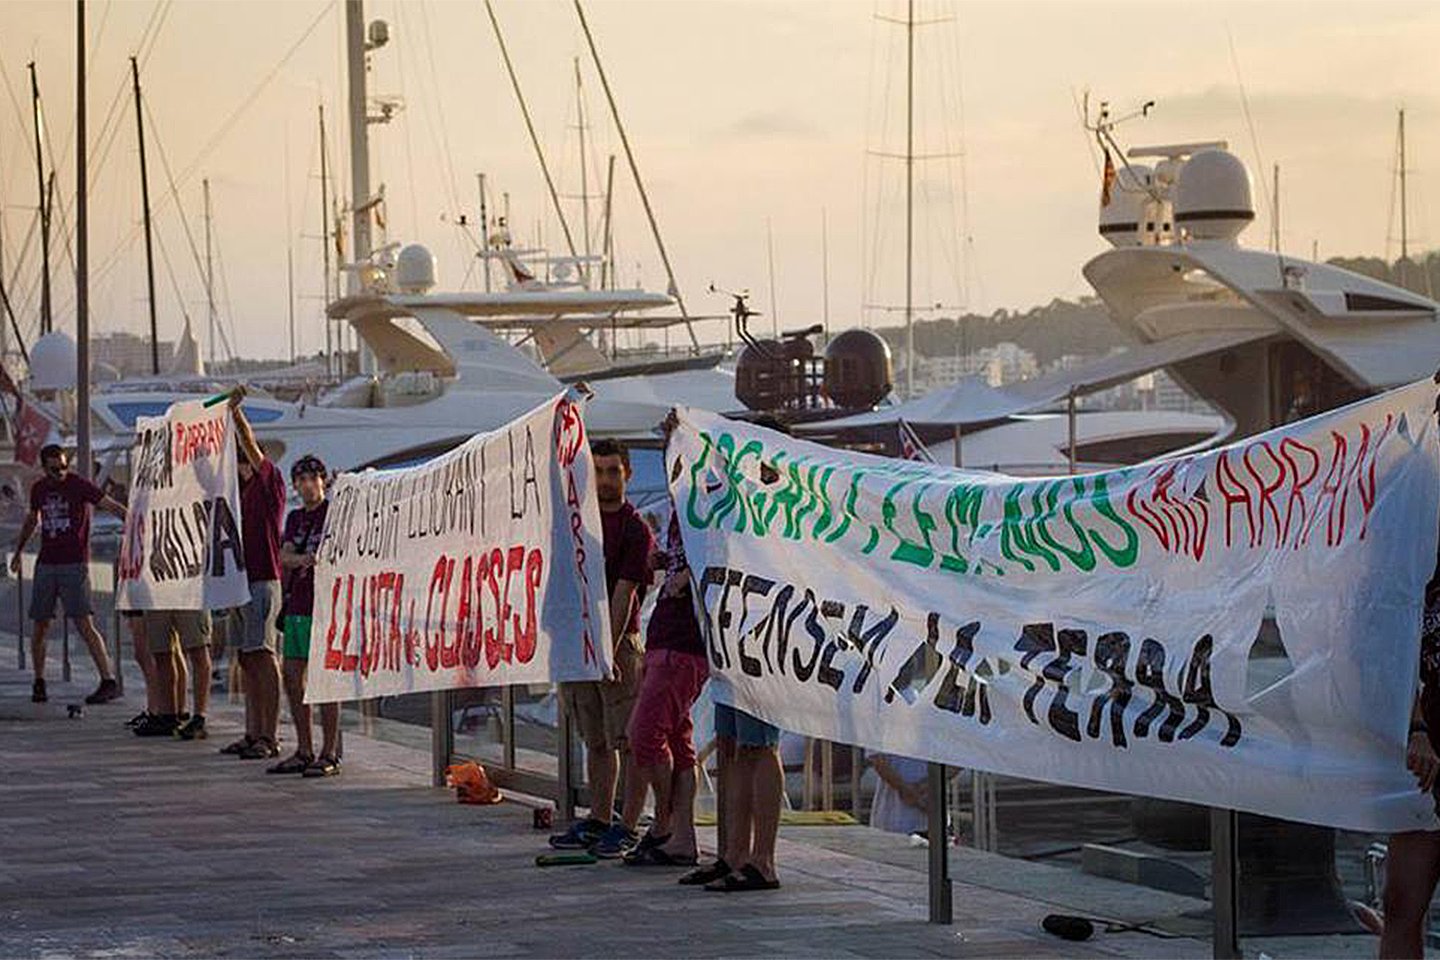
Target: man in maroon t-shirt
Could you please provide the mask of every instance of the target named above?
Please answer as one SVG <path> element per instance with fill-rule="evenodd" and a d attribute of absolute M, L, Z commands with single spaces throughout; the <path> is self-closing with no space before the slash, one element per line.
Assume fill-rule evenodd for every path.
<path fill-rule="evenodd" d="M 616 440 L 602 439 L 591 444 L 597 499 L 600 508 L 607 586 L 609 590 L 614 672 L 613 680 L 561 683 L 561 694 L 570 716 L 574 717 L 587 750 L 587 772 L 591 798 L 590 818 L 576 822 L 566 833 L 550 837 L 550 844 L 557 849 L 589 849 L 602 858 L 619 858 L 637 839 L 635 822 L 611 824 L 617 783 L 623 766 L 628 772 L 629 756 L 626 733 L 638 690 L 643 659 L 639 629 L 639 615 L 650 576 L 654 538 L 648 526 L 625 497 L 625 486 L 631 475 L 628 450 Z"/>
<path fill-rule="evenodd" d="M 234 611 L 230 621 L 231 643 L 236 649 L 244 680 L 246 734 L 220 751 L 246 759 L 263 759 L 278 756 L 277 733 L 280 696 L 280 678 L 276 654 L 281 610 L 280 559 L 281 522 L 286 501 L 285 486 L 279 470 L 263 453 L 240 405 L 246 394 L 244 386 L 233 389 L 229 402 L 236 433 L 240 487 L 242 541 L 251 600 Z"/>
<path fill-rule="evenodd" d="M 98 705 L 120 696 L 103 639 L 95 625 L 88 576 L 90 511 L 96 504 L 124 519 L 125 508 L 88 480 L 71 472 L 67 455 L 59 445 L 51 444 L 41 450 L 41 462 L 45 475 L 31 487 L 29 505 L 11 563 L 11 571 L 20 573 L 22 551 L 37 526 L 41 529 L 41 546 L 36 562 L 29 615 L 34 624 L 32 642 L 34 677 L 32 701 L 45 702 L 48 698 L 44 679 L 47 629 L 54 616 L 57 599 L 63 604 L 66 616 L 76 625 L 88 648 L 101 679 L 98 688 L 86 698 L 86 703 Z"/>

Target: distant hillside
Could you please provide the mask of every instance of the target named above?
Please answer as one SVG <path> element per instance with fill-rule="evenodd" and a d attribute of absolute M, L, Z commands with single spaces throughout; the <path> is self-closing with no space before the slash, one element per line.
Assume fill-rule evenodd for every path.
<path fill-rule="evenodd" d="M 1111 320 L 1103 304 L 1097 297 L 1086 297 L 1076 301 L 1058 299 L 1020 313 L 1002 309 L 990 315 L 967 314 L 958 320 L 950 317 L 916 321 L 915 330 L 917 354 L 928 357 L 950 356 L 973 352 L 1005 342 L 1013 342 L 1031 351 L 1042 369 L 1067 355 L 1101 355 L 1128 342 Z M 1393 264 L 1376 257 L 1333 257 L 1326 262 L 1434 298 L 1440 291 L 1440 251 L 1434 251 Z M 875 330 L 896 350 L 904 348 L 905 332 L 902 325 Z"/>

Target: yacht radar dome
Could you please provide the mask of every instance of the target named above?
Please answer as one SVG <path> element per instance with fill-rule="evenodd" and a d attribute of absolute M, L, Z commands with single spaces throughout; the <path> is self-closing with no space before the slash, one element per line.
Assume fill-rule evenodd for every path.
<path fill-rule="evenodd" d="M 1141 244 L 1141 222 L 1145 217 L 1150 199 L 1152 168 L 1143 164 L 1130 164 L 1117 171 L 1107 202 L 1103 195 L 1099 215 L 1099 232 L 1113 247 L 1137 246 Z"/>
<path fill-rule="evenodd" d="M 41 390 L 57 390 L 74 389 L 77 381 L 77 356 L 75 343 L 71 336 L 61 331 L 53 331 L 38 338 L 31 348 L 30 357 L 31 388 Z"/>
<path fill-rule="evenodd" d="M 434 256 L 425 246 L 418 244 L 410 244 L 401 249 L 397 255 L 393 274 L 396 288 L 404 294 L 425 294 L 436 285 L 436 261 Z"/>
<path fill-rule="evenodd" d="M 1174 210 L 1176 227 L 1187 231 L 1192 240 L 1234 242 L 1256 216 L 1249 173 L 1243 162 L 1230 152 L 1219 149 L 1207 149 L 1193 154 L 1181 168 L 1176 182 Z"/>

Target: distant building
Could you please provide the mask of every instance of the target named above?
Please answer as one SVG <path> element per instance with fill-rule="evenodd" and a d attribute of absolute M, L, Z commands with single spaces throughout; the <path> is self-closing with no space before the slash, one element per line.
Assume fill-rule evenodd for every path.
<path fill-rule="evenodd" d="M 963 356 L 944 356 L 924 358 L 917 365 L 916 375 L 917 393 L 954 383 L 966 377 L 975 376 L 991 386 L 997 387 L 1035 376 L 1040 371 L 1035 355 L 1030 351 L 1012 342 L 1003 342 L 991 347 L 984 348 Z"/>
<path fill-rule="evenodd" d="M 114 332 L 91 338 L 91 359 L 93 364 L 104 364 L 114 369 L 121 378 L 152 375 L 152 362 L 150 340 L 127 332 Z M 159 366 L 161 372 L 168 371 L 173 358 L 174 346 L 172 341 L 160 340 L 158 344 Z"/>

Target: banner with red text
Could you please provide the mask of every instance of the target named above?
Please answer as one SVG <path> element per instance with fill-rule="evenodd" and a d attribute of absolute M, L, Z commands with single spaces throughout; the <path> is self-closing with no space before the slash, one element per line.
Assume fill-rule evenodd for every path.
<path fill-rule="evenodd" d="M 116 604 L 122 610 L 172 609 L 213 610 L 241 605 L 250 600 L 241 533 L 234 427 L 228 405 L 205 406 L 200 400 L 175 403 L 160 417 L 138 417 L 130 467 L 130 489 L 119 563 Z"/>
<path fill-rule="evenodd" d="M 667 451 L 667 467 L 707 644 L 716 697 L 797 733 L 985 771 L 1246 811 L 1358 830 L 1437 829 L 1435 804 L 1405 768 L 1408 721 L 1416 687 L 1424 587 L 1435 569 L 1440 496 L 1435 383 L 1424 382 L 1208 452 L 1094 474 L 1026 480 L 836 450 L 700 411 L 683 410 Z"/>
<path fill-rule="evenodd" d="M 581 407 L 563 393 L 498 430 L 474 437 L 443 456 L 411 468 L 340 475 L 333 485 L 324 536 L 317 555 L 307 702 L 328 702 L 443 689 L 598 679 L 610 673 L 609 615 L 600 518 Z"/>

